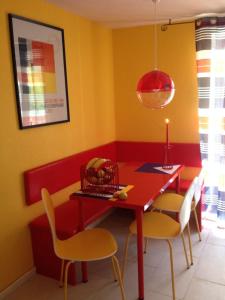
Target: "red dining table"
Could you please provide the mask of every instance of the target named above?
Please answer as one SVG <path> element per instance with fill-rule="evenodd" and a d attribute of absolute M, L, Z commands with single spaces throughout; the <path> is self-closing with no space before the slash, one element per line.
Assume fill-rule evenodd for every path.
<path fill-rule="evenodd" d="M 138 169 L 147 163 L 141 162 L 126 162 L 124 163 L 119 163 L 119 183 L 126 185 L 133 185 L 133 188 L 128 191 L 128 198 L 125 200 L 108 201 L 108 203 L 113 207 L 118 207 L 127 209 L 131 209 L 135 211 L 137 226 L 137 240 L 138 284 L 139 289 L 138 294 L 140 300 L 144 299 L 144 279 L 143 256 L 143 235 L 142 226 L 143 214 L 151 205 L 154 200 L 159 194 L 164 192 L 171 183 L 176 179 L 176 192 L 179 193 L 180 174 L 184 166 L 179 165 L 175 171 L 171 174 L 158 171 L 154 168 L 146 171 L 145 169 L 137 171 Z M 79 201 L 79 230 L 84 230 L 82 204 L 85 199 L 91 199 L 88 196 L 80 196 L 73 193 L 70 198 Z M 83 282 L 88 281 L 87 272 L 87 266 L 86 262 L 82 262 L 82 270 Z M 97 197 L 91 198 L 95 201 L 106 201 Z"/>

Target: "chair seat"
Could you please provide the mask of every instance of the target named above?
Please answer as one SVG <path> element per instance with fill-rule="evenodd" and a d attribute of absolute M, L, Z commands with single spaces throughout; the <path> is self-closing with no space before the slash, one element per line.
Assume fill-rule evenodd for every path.
<path fill-rule="evenodd" d="M 171 212 L 179 212 L 184 199 L 184 196 L 174 193 L 163 193 L 153 202 L 152 206 L 157 209 L 159 210 L 163 210 Z"/>
<path fill-rule="evenodd" d="M 156 212 L 148 212 L 144 214 L 143 219 L 143 236 L 149 238 L 164 239 L 168 239 L 177 237 L 180 233 L 180 224 L 177 222 L 172 218 L 162 213 Z M 129 228 L 131 233 L 133 234 L 137 234 L 136 221 L 132 222 L 132 223 Z"/>
<path fill-rule="evenodd" d="M 184 196 L 174 193 L 166 193 L 162 194 L 153 202 L 152 207 L 159 210 L 162 210 L 170 212 L 179 212 L 183 201 L 184 200 Z M 191 205 L 191 209 L 192 211 L 195 207 L 195 201 L 192 201 Z"/>
<path fill-rule="evenodd" d="M 64 240 L 58 240 L 57 238 L 56 245 L 56 252 L 59 257 L 63 259 L 74 261 L 86 261 L 99 260 L 105 258 L 111 257 L 117 250 L 117 244 L 114 238 L 109 231 L 99 228 L 91 229 L 82 231 L 68 239 Z"/>

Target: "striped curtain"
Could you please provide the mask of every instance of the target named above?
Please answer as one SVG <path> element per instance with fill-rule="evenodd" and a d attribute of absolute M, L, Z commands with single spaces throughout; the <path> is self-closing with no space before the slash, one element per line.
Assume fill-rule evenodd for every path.
<path fill-rule="evenodd" d="M 217 221 L 219 227 L 225 227 L 225 17 L 206 17 L 195 21 L 196 43 L 197 71 L 198 85 L 199 109 L 200 145 L 203 165 L 206 169 L 205 190 L 203 195 L 203 199 L 205 214 L 206 218 L 212 218 Z"/>

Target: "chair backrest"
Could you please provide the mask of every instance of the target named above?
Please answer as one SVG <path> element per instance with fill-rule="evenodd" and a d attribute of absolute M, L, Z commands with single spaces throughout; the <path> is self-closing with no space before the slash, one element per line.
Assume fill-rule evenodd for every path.
<path fill-rule="evenodd" d="M 184 198 L 179 214 L 179 220 L 181 227 L 181 232 L 183 231 L 189 221 L 191 210 L 191 206 L 195 191 L 196 184 L 198 179 L 198 177 L 195 177 L 185 195 Z"/>
<path fill-rule="evenodd" d="M 198 177 L 197 184 L 196 182 L 196 187 L 194 195 L 194 201 L 196 207 L 201 197 L 202 190 L 204 182 L 205 172 L 205 171 L 206 170 L 202 169 Z"/>
<path fill-rule="evenodd" d="M 48 219 L 51 230 L 53 240 L 54 250 L 55 248 L 55 244 L 57 240 L 57 237 L 55 227 L 55 216 L 53 204 L 52 200 L 48 191 L 46 188 L 42 188 L 41 190 L 41 194 L 44 205 L 44 206 Z"/>

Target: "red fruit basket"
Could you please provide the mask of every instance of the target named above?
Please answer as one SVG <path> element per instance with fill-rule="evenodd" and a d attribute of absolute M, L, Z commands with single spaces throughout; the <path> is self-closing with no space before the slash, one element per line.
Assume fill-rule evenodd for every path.
<path fill-rule="evenodd" d="M 112 194 L 119 190 L 119 180 L 118 165 L 110 160 L 106 159 L 96 159 L 97 163 L 96 163 L 89 167 L 89 162 L 86 164 L 81 166 L 80 170 L 81 184 L 81 189 L 83 193 Z M 97 167 L 94 166 L 97 165 Z"/>

